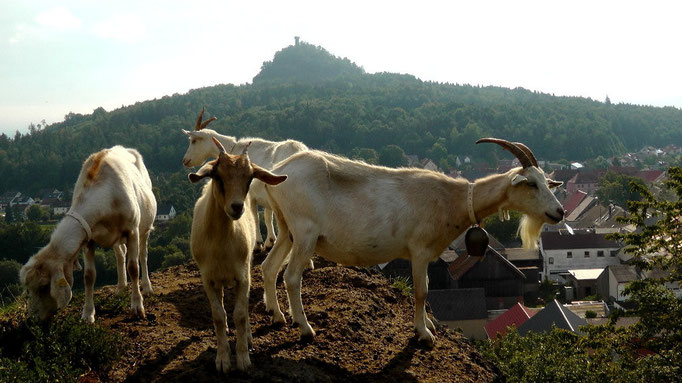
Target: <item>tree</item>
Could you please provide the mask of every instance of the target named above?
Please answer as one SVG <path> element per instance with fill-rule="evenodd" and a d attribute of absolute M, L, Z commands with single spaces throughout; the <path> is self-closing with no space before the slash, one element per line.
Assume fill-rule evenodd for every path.
<path fill-rule="evenodd" d="M 405 166 L 409 163 L 406 155 L 402 148 L 399 146 L 391 144 L 383 147 L 380 154 L 379 161 L 382 165 L 393 167 L 398 167 Z"/>
<path fill-rule="evenodd" d="M 14 260 L 2 259 L 4 260 L 0 260 L 0 289 L 8 285 L 15 284 L 19 284 L 19 271 L 21 267 L 20 263 Z"/>
<path fill-rule="evenodd" d="M 648 381 L 682 381 L 682 301 L 669 290 L 668 286 L 682 286 L 682 204 L 682 168 L 670 168 L 668 171 L 669 179 L 664 185 L 676 193 L 677 197 L 675 201 L 658 200 L 642 183 L 632 182 L 629 186 L 642 196 L 642 200 L 629 202 L 628 207 L 629 215 L 618 219 L 622 222 L 636 225 L 638 230 L 631 233 L 612 234 L 611 238 L 622 241 L 627 245 L 625 251 L 634 257 L 629 261 L 650 275 L 646 278 L 631 282 L 624 293 L 630 294 L 630 300 L 637 304 L 636 314 L 640 317 L 639 323 L 632 328 L 633 338 L 640 340 L 641 346 L 652 353 L 637 361 L 642 377 L 646 376 Z M 651 224 L 651 218 L 657 220 Z"/>
<path fill-rule="evenodd" d="M 627 201 L 639 201 L 641 197 L 638 191 L 630 188 L 630 184 L 633 182 L 641 187 L 645 187 L 642 180 L 638 178 L 625 175 L 621 175 L 614 172 L 608 171 L 599 181 L 599 188 L 596 193 L 598 198 L 604 204 L 610 201 L 619 206 L 627 206 Z"/>
<path fill-rule="evenodd" d="M 28 220 L 35 222 L 43 220 L 49 219 L 49 212 L 44 208 L 39 205 L 35 204 L 29 207 L 26 212 Z"/>
<path fill-rule="evenodd" d="M 508 246 L 519 241 L 517 233 L 522 214 L 515 211 L 510 211 L 510 220 L 500 221 L 497 215 L 492 215 L 483 220 L 482 226 L 493 236 L 506 246 Z"/>
<path fill-rule="evenodd" d="M 6 209 L 5 218 L 5 223 L 13 223 L 15 220 L 14 213 L 12 208 L 8 206 Z"/>

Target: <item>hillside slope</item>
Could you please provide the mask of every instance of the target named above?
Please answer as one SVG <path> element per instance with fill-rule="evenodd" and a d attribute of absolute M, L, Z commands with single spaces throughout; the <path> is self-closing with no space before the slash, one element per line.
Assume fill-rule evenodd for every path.
<path fill-rule="evenodd" d="M 370 162 L 381 162 L 381 153 L 397 145 L 406 153 L 429 158 L 446 170 L 455 166 L 459 155 L 492 161 L 499 156 L 498 148 L 473 144 L 479 138 L 487 135 L 526 143 L 539 159 L 580 161 L 601 156 L 607 157 L 641 149 L 645 145 L 663 146 L 682 142 L 682 109 L 606 103 L 578 97 L 557 97 L 520 88 L 487 87 L 426 82 L 407 74 L 368 73 L 349 60 L 334 56 L 322 48 L 303 43 L 277 51 L 272 61 L 265 62 L 252 84 L 211 86 L 138 103 L 111 111 L 98 108 L 88 115 L 68 113 L 64 120 L 13 138 L 0 134 L 0 193 L 11 189 L 31 194 L 44 188 L 66 189 L 73 185 L 83 160 L 93 151 L 118 144 L 137 148 L 141 152 L 152 175 L 179 171 L 188 140 L 180 129 L 191 129 L 201 108 L 206 107 L 206 114 L 219 117 L 210 127 L 223 134 L 260 137 L 273 140 L 296 139 L 313 148 L 364 159 Z M 162 201 L 176 203 L 166 188 L 160 187 Z M 26 174 L 41 174 L 28 178 Z"/>
<path fill-rule="evenodd" d="M 412 324 L 413 300 L 391 286 L 382 275 L 361 269 L 332 266 L 306 272 L 303 284 L 303 297 L 309 319 L 319 335 L 310 343 L 299 342 L 299 330 L 286 325 L 278 328 L 271 325 L 262 302 L 263 289 L 259 265 L 254 268 L 250 302 L 250 317 L 254 341 L 251 359 L 254 367 L 247 373 L 232 371 L 227 375 L 231 381 L 312 382 L 363 382 L 390 381 L 394 382 L 427 381 L 490 382 L 496 379 L 495 369 L 478 354 L 470 343 L 455 332 L 440 328 L 437 333 L 437 344 L 433 350 L 422 349 L 417 343 Z M 113 382 L 134 381 L 191 382 L 210 381 L 226 378 L 215 371 L 215 337 L 209 309 L 198 271 L 193 265 L 184 265 L 151 275 L 156 295 L 146 301 L 148 319 L 137 321 L 122 312 L 98 311 L 97 321 L 128 338 L 125 355 L 108 373 L 104 380 Z M 231 329 L 229 339 L 234 353 L 234 327 L 231 322 L 232 296 L 230 290 L 226 294 L 226 308 Z M 82 377 L 80 381 L 97 381 L 100 373 L 94 371 Z M 96 292 L 100 297 L 113 294 L 112 287 L 106 287 Z M 278 287 L 281 304 L 285 302 L 283 285 L 280 281 Z M 77 315 L 79 308 L 72 303 L 73 315 Z"/>

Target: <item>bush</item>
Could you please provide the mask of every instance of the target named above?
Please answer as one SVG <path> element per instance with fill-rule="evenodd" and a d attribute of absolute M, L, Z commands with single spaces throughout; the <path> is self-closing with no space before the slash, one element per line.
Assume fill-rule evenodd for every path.
<path fill-rule="evenodd" d="M 73 315 L 67 315 L 56 319 L 47 326 L 28 320 L 23 321 L 16 326 L 8 327 L 3 326 L 0 333 L 0 382 L 76 381 L 85 372 L 91 370 L 102 372 L 107 371 L 122 353 L 122 344 L 119 336 L 100 326 L 88 324 Z"/>
<path fill-rule="evenodd" d="M 597 317 L 597 313 L 594 311 L 590 310 L 586 310 L 585 314 L 585 318 L 595 318 Z"/>
<path fill-rule="evenodd" d="M 186 263 L 190 259 L 180 251 L 176 251 L 165 256 L 161 265 L 162 268 L 167 268 L 172 266 L 179 265 Z"/>

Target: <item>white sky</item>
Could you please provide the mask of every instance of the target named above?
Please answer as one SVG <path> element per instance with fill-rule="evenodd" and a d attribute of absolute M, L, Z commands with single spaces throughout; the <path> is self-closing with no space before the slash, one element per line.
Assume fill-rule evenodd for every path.
<path fill-rule="evenodd" d="M 371 73 L 384 71 L 411 74 L 423 79 L 450 83 L 520 87 L 560 95 L 583 96 L 603 101 L 608 94 L 612 102 L 682 107 L 682 6 L 673 1 L 508 1 L 425 1 L 246 1 L 176 0 L 154 1 L 138 0 L 96 1 L 0 0 L 0 132 L 12 136 L 17 129 L 25 133 L 30 122 L 60 122 L 68 112 L 88 114 L 100 105 L 109 111 L 122 106 L 210 85 L 250 83 L 264 61 L 271 60 L 275 52 L 293 43 L 296 34 L 304 41 L 321 46 L 336 56 L 346 57 Z"/>

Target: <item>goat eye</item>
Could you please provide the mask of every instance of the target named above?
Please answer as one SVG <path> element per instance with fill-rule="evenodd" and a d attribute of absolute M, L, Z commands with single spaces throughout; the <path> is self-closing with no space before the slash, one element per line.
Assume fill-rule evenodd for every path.
<path fill-rule="evenodd" d="M 537 189 L 538 187 L 536 183 L 534 182 L 530 182 L 526 184 L 529 186 L 529 187 Z"/>

